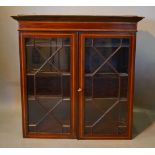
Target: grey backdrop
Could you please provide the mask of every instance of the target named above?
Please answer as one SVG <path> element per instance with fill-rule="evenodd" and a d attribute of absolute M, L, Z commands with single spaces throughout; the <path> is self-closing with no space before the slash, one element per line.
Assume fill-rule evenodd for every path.
<path fill-rule="evenodd" d="M 10 18 L 11 15 L 24 14 L 56 14 L 56 15 L 60 14 L 65 15 L 69 14 L 84 15 L 134 15 L 143 16 L 146 18 L 138 24 L 136 61 L 135 88 L 135 94 L 134 105 L 143 107 L 151 109 L 155 108 L 155 98 L 154 100 L 155 92 L 155 7 L 0 7 L 0 106 L 8 105 L 13 108 L 18 108 L 20 104 L 20 77 L 19 54 L 18 41 L 17 22 Z"/>

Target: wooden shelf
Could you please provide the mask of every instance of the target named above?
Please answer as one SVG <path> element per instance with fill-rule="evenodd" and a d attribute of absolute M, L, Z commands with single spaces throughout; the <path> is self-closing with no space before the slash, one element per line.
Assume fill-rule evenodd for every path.
<path fill-rule="evenodd" d="M 85 97 L 86 102 L 87 101 L 96 100 L 118 100 L 122 102 L 124 101 L 124 102 L 128 101 L 128 99 L 124 97 L 119 98 L 115 97 L 103 98 L 95 98 L 89 97 Z"/>
<path fill-rule="evenodd" d="M 68 76 L 72 75 L 68 72 L 60 72 L 62 73 L 56 72 L 40 72 L 36 74 L 38 75 L 36 76 L 41 75 L 57 75 Z M 35 70 L 34 72 L 29 72 L 25 74 L 28 76 L 34 76 L 35 74 Z"/>
<path fill-rule="evenodd" d="M 68 124 L 62 124 L 62 128 L 70 128 L 70 125 Z M 37 124 L 34 123 L 32 124 L 27 125 L 30 127 L 37 127 Z"/>
<path fill-rule="evenodd" d="M 36 95 L 36 98 L 35 97 L 34 95 L 28 95 L 28 100 L 31 101 L 35 100 L 37 98 L 40 99 L 53 99 L 60 98 L 61 99 L 62 98 L 62 99 L 62 100 L 67 101 L 71 100 L 70 99 L 69 97 L 62 97 L 64 98 L 61 97 L 61 96 L 45 95 Z"/>
<path fill-rule="evenodd" d="M 49 45 L 37 44 L 36 42 L 35 46 L 33 45 L 35 44 L 30 44 L 24 45 L 27 47 L 44 47 L 57 48 L 61 47 L 62 45 L 53 46 Z M 63 47 L 70 47 L 72 45 L 63 45 Z"/>
<path fill-rule="evenodd" d="M 64 76 L 69 76 L 72 75 L 68 72 L 61 72 L 63 73 L 55 72 L 39 72 L 39 75 L 61 75 L 62 74 Z M 128 77 L 128 74 L 126 73 L 118 73 L 120 74 L 114 73 L 97 73 L 94 75 L 113 75 L 111 76 L 115 75 L 113 76 L 118 76 L 118 75 L 122 77 Z M 25 74 L 28 76 L 34 76 L 35 74 L 35 72 L 29 72 Z M 93 73 L 89 73 L 85 74 L 85 77 L 89 77 L 90 76 L 91 78 L 92 74 Z"/>
<path fill-rule="evenodd" d="M 97 73 L 94 75 L 111 75 L 118 76 L 118 75 L 122 77 L 128 77 L 128 74 L 126 73 L 118 73 L 120 74 L 114 73 Z M 92 75 L 92 73 L 89 73 L 85 74 L 85 77 L 91 77 Z"/>
<path fill-rule="evenodd" d="M 112 45 L 98 46 L 94 46 L 96 48 L 117 48 L 121 45 L 117 44 L 119 45 L 113 45 L 112 47 Z M 127 45 L 122 45 L 121 48 L 129 48 L 131 46 Z M 85 48 L 92 48 L 93 46 L 85 46 Z"/>

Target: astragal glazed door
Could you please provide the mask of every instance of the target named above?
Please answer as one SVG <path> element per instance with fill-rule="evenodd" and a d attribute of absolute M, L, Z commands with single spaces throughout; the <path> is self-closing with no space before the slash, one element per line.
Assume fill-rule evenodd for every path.
<path fill-rule="evenodd" d="M 115 34 L 93 33 L 81 33 L 80 36 L 79 73 L 79 87 L 81 91 L 79 93 L 79 126 L 80 138 L 84 139 L 111 138 L 128 138 L 131 132 L 128 127 L 132 121 L 128 119 L 131 114 L 131 102 L 128 95 L 130 90 L 129 84 L 130 82 L 130 70 L 132 63 L 129 63 L 131 58 L 132 51 L 131 47 L 131 43 L 133 40 L 133 36 L 122 34 Z"/>
<path fill-rule="evenodd" d="M 20 35 L 21 44 L 23 51 L 21 51 L 22 56 L 21 63 L 23 68 L 26 69 L 21 70 L 21 74 L 25 77 L 22 81 L 23 88 L 22 93 L 25 94 L 23 98 L 24 107 L 23 109 L 24 126 L 24 131 L 25 136 L 30 137 L 52 137 L 69 138 L 73 138 L 76 136 L 75 129 L 75 85 L 76 77 L 75 73 L 76 67 L 75 53 L 76 35 L 75 33 L 55 33 L 57 32 L 49 33 L 38 33 L 32 32 L 26 33 L 22 32 Z"/>

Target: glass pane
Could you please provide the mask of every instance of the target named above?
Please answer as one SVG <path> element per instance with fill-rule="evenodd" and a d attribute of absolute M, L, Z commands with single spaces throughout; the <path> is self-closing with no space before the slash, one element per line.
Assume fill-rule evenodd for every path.
<path fill-rule="evenodd" d="M 70 38 L 28 38 L 25 40 L 26 56 L 26 61 L 27 89 L 28 99 L 27 97 L 28 105 L 28 128 L 29 132 L 49 133 L 58 134 L 67 134 L 71 132 L 70 117 L 70 47 Z"/>
<path fill-rule="evenodd" d="M 84 134 L 92 136 L 95 135 L 121 135 L 127 133 L 127 116 L 128 110 L 127 112 L 128 102 L 127 98 L 128 86 L 128 61 L 130 44 L 130 40 L 127 38 L 85 38 L 85 91 L 84 120 Z"/>

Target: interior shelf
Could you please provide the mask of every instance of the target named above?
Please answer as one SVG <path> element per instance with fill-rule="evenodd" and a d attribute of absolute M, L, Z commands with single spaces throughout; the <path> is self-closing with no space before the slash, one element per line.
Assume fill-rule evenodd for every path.
<path fill-rule="evenodd" d="M 39 75 L 45 75 L 43 74 L 49 75 L 47 74 L 52 75 L 57 75 L 70 76 L 71 75 L 70 72 L 60 72 L 62 73 L 56 72 L 39 72 Z M 122 77 L 128 77 L 128 74 L 126 73 L 117 73 L 119 74 L 115 73 L 97 73 L 94 75 L 113 75 L 117 76 L 118 75 Z M 36 71 L 30 71 L 32 72 L 27 72 L 26 75 L 29 76 L 34 76 Z M 92 75 L 92 73 L 89 73 L 85 74 L 85 77 L 91 77 Z"/>
<path fill-rule="evenodd" d="M 40 77 L 42 75 L 48 75 L 46 76 L 51 75 L 57 75 L 68 76 L 72 75 L 68 72 L 60 72 L 62 73 L 56 72 L 39 72 Z M 120 74 L 114 73 L 97 73 L 94 75 L 101 75 L 99 76 L 106 75 L 117 76 L 124 77 L 128 77 L 128 74 L 126 73 L 118 73 Z M 34 76 L 35 74 L 35 72 L 29 72 L 25 74 L 28 76 Z M 92 74 L 90 73 L 86 74 L 85 73 L 85 77 L 92 77 Z"/>
<path fill-rule="evenodd" d="M 117 76 L 118 75 L 122 77 L 127 77 L 129 75 L 126 73 L 117 73 L 119 74 L 115 73 L 97 73 L 94 75 L 113 75 Z M 87 77 L 91 77 L 92 75 L 92 73 L 88 73 L 84 75 Z"/>
<path fill-rule="evenodd" d="M 39 99 L 54 99 L 59 98 L 65 101 L 69 101 L 70 99 L 70 97 L 63 97 L 62 99 L 62 96 L 46 95 L 35 95 L 37 96 L 32 95 L 28 95 L 28 100 L 31 101 L 35 100 L 36 98 Z"/>
<path fill-rule="evenodd" d="M 40 72 L 36 74 L 39 75 L 37 74 L 41 75 L 57 75 L 68 76 L 72 75 L 68 72 L 51 72 L 47 71 L 49 72 Z M 27 72 L 26 75 L 29 76 L 34 76 L 36 71 L 30 71 L 32 72 Z"/>
<path fill-rule="evenodd" d="M 70 128 L 70 125 L 68 124 L 62 124 L 62 128 Z M 30 124 L 27 126 L 32 127 L 37 127 L 37 124 Z"/>
<path fill-rule="evenodd" d="M 36 45 L 34 46 L 34 44 L 28 44 L 24 46 L 29 47 L 43 47 L 57 48 L 61 47 L 62 45 L 53 46 L 44 44 L 35 44 Z M 63 45 L 63 47 L 70 47 L 70 45 Z"/>
<path fill-rule="evenodd" d="M 119 98 L 115 97 L 107 97 L 99 98 L 85 97 L 85 101 L 99 100 L 103 100 L 101 99 L 105 100 L 103 99 L 110 100 L 118 100 L 122 102 L 126 102 L 128 99 L 124 97 Z"/>
<path fill-rule="evenodd" d="M 94 47 L 97 48 L 115 48 L 120 46 L 118 45 L 113 45 L 109 44 L 111 45 L 98 46 L 85 46 L 85 48 L 90 48 Z M 131 46 L 127 45 L 122 45 L 121 48 L 129 48 Z"/>
<path fill-rule="evenodd" d="M 97 97 L 93 98 L 91 97 L 87 97 L 86 95 L 85 100 L 87 101 L 95 99 L 96 100 L 98 100 L 107 99 L 105 100 L 110 99 L 108 100 L 112 99 L 113 100 L 126 101 L 129 100 L 125 97 L 119 97 L 121 98 L 115 97 L 101 97 L 103 98 L 99 97 L 101 98 Z M 46 95 L 37 95 L 36 98 L 41 99 L 49 99 L 62 98 L 62 100 L 67 101 L 71 100 L 70 99 L 70 97 L 63 97 L 63 98 L 60 96 Z M 29 95 L 28 98 L 29 102 L 31 100 L 35 100 L 35 96 L 33 95 Z"/>

